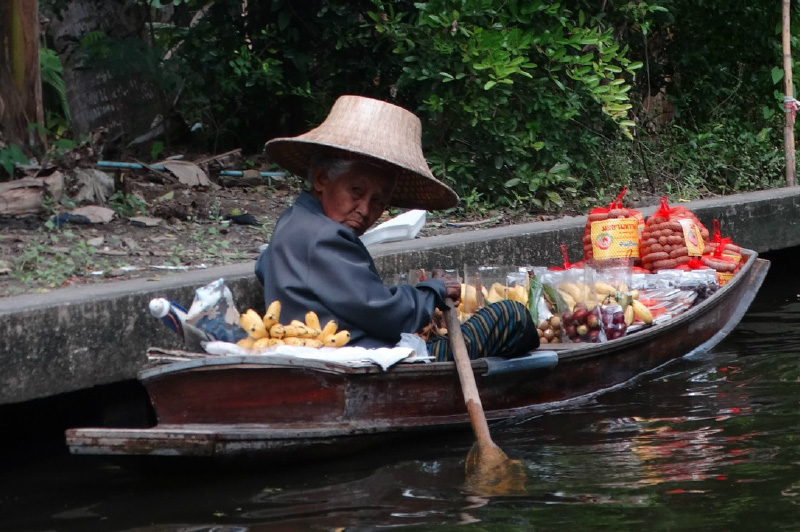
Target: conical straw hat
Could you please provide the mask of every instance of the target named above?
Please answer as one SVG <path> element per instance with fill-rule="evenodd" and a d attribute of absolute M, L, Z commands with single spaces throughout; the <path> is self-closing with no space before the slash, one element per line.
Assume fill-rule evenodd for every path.
<path fill-rule="evenodd" d="M 390 204 L 397 207 L 437 210 L 453 207 L 458 203 L 458 196 L 453 190 L 433 176 L 422 153 L 421 144 L 421 122 L 413 113 L 390 103 L 358 96 L 345 95 L 338 98 L 324 122 L 307 133 L 294 137 L 272 139 L 266 143 L 265 150 L 270 159 L 294 174 L 306 178 L 309 164 L 318 155 L 339 155 L 347 159 L 364 159 L 397 173 L 397 185 Z"/>

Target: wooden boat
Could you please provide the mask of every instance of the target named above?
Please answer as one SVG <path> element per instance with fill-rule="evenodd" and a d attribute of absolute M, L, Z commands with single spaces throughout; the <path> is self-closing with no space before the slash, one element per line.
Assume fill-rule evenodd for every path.
<path fill-rule="evenodd" d="M 352 366 L 282 356 L 259 355 L 255 356 L 208 356 L 147 368 L 139 374 L 157 415 L 157 425 L 149 428 L 73 428 L 65 434 L 72 454 L 149 455 L 202 457 L 297 456 L 354 452 L 366 446 L 404 435 L 470 427 L 454 363 L 398 363 L 386 371 L 375 365 Z M 488 420 L 525 416 L 586 398 L 620 386 L 681 356 L 708 350 L 730 333 L 747 311 L 766 275 L 770 263 L 745 249 L 746 263 L 733 279 L 708 298 L 676 317 L 624 337 L 601 344 L 561 344 L 556 350 L 538 350 L 520 360 L 482 359 L 471 362 Z"/>

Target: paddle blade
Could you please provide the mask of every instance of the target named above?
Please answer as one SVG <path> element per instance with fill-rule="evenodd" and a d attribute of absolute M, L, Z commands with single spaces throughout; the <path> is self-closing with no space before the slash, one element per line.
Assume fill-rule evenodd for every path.
<path fill-rule="evenodd" d="M 483 443 L 477 441 L 471 448 L 466 460 L 466 485 L 469 490 L 479 495 L 519 495 L 527 493 L 526 484 L 527 476 L 521 461 L 509 459 L 505 453 L 493 442 Z"/>

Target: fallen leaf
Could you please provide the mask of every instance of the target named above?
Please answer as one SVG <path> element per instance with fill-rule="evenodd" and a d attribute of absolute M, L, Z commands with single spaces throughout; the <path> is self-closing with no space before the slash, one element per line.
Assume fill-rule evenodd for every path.
<path fill-rule="evenodd" d="M 108 223 L 113 219 L 115 212 L 111 209 L 94 205 L 90 205 L 88 206 L 80 207 L 70 211 L 70 214 L 87 217 L 90 223 Z"/>
<path fill-rule="evenodd" d="M 204 171 L 197 165 L 191 162 L 186 161 L 166 160 L 161 163 L 164 167 L 168 171 L 178 178 L 179 182 L 187 186 L 192 187 L 205 186 L 210 187 L 214 186 Z"/>

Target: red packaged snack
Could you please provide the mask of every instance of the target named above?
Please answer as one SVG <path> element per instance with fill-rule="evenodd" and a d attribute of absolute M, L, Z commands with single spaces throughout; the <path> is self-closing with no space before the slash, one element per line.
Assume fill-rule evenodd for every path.
<path fill-rule="evenodd" d="M 709 254 L 703 255 L 702 260 L 704 265 L 717 271 L 717 279 L 720 287 L 723 286 L 732 279 L 735 274 L 739 269 L 739 261 L 736 260 L 724 254 L 727 245 L 731 240 L 727 237 L 720 240 L 713 253 Z"/>
<path fill-rule="evenodd" d="M 638 262 L 639 256 L 639 238 L 644 225 L 644 217 L 640 211 L 624 207 L 622 201 L 628 188 L 623 188 L 621 192 L 613 202 L 607 208 L 603 207 L 592 209 L 588 215 L 582 241 L 584 249 L 584 260 L 595 260 L 631 258 Z"/>
<path fill-rule="evenodd" d="M 704 253 L 709 234 L 707 229 L 692 212 L 682 206 L 670 207 L 667 197 L 662 197 L 660 206 L 646 221 L 640 240 L 640 254 L 643 267 L 651 271 L 676 268 L 684 264 L 688 264 L 692 257 L 701 257 Z"/>
<path fill-rule="evenodd" d="M 728 236 L 726 243 L 725 241 L 722 255 L 735 261 L 737 265 L 741 263 L 742 259 L 741 248 L 737 245 L 733 244 Z M 721 244 L 723 239 L 721 235 L 720 224 L 718 220 L 714 218 L 713 223 L 713 230 L 711 239 L 706 250 L 706 253 L 713 254 L 718 246 Z"/>

